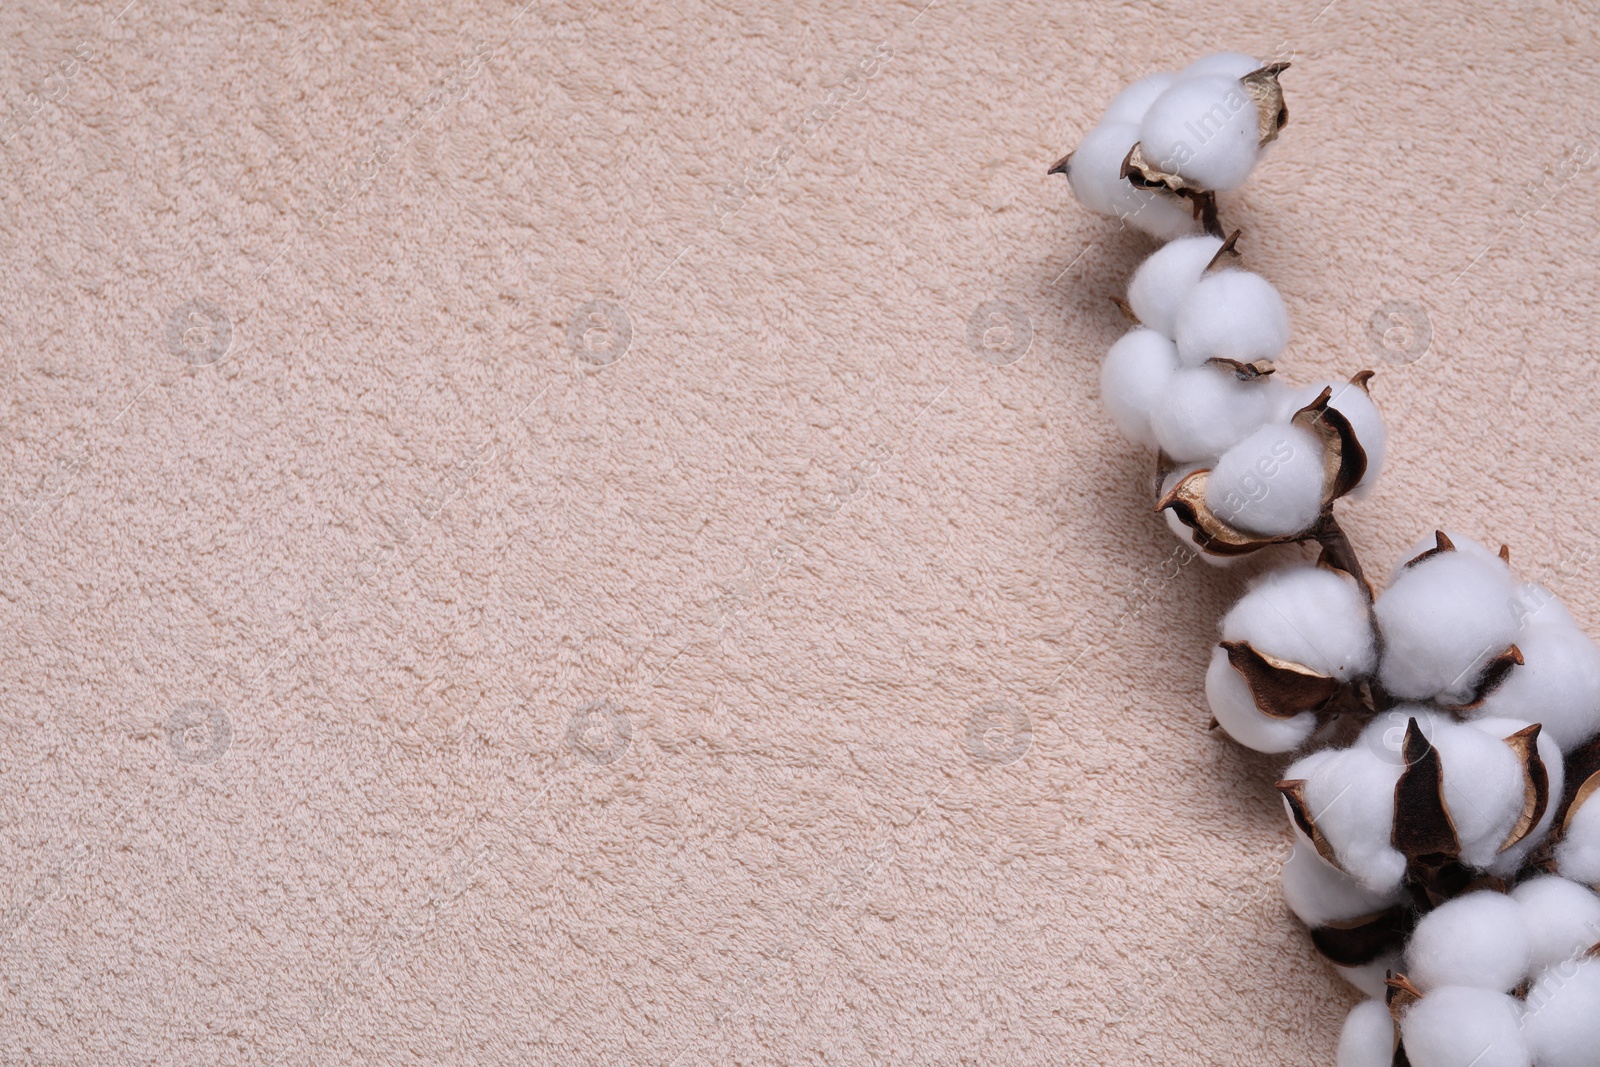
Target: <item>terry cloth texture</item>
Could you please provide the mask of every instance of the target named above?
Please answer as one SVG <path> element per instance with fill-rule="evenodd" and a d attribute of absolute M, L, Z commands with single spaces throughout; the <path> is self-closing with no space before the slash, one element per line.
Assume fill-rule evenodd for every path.
<path fill-rule="evenodd" d="M 1124 1064 L 1329 1062 L 1352 993 L 1318 959 L 1275 887 L 1289 837 L 1272 783 L 1284 760 L 1248 755 L 1208 730 L 1202 683 L 1217 620 L 1250 574 L 1187 563 L 1152 509 L 1151 457 L 1120 442 L 1097 404 L 1097 361 L 1125 326 L 1111 303 L 1151 241 L 1080 209 L 1049 168 L 1132 78 L 1223 48 L 1286 60 L 1290 124 L 1222 218 L 1290 304 L 1292 381 L 1380 367 L 1374 388 L 1392 426 L 1389 470 L 1347 525 L 1376 575 L 1439 524 L 1499 543 L 1600 630 L 1595 163 L 1600 41 L 1584 4 L 1177 3 L 509 3 L 11 0 L 0 14 L 0 909 L 0 1061 L 9 1064 Z"/>

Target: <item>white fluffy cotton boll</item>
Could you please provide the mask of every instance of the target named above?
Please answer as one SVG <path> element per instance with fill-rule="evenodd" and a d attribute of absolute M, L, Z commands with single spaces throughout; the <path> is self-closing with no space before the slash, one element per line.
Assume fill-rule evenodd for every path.
<path fill-rule="evenodd" d="M 1137 134 L 1137 127 L 1128 123 L 1103 123 L 1087 133 L 1072 154 L 1067 169 L 1068 182 L 1075 196 L 1088 210 L 1101 214 L 1114 214 L 1113 205 L 1117 186 L 1126 182 L 1120 175 L 1122 163 Z"/>
<path fill-rule="evenodd" d="M 1537 976 L 1524 1002 L 1523 1025 L 1536 1063 L 1541 1067 L 1593 1067 L 1600 1062 L 1600 958 L 1564 962 L 1548 968 Z"/>
<path fill-rule="evenodd" d="M 1508 895 L 1482 889 L 1450 900 L 1421 918 L 1405 949 L 1405 974 L 1425 993 L 1444 986 L 1466 986 L 1509 993 L 1528 976 L 1531 956 L 1531 937 L 1520 905 Z"/>
<path fill-rule="evenodd" d="M 1431 992 L 1407 1008 L 1400 1025 L 1402 1042 L 1412 1067 L 1532 1067 L 1529 1046 L 1520 1028 L 1521 1014 L 1517 1000 L 1505 994 L 1471 987 L 1442 987 Z"/>
<path fill-rule="evenodd" d="M 1280 753 L 1298 748 L 1317 728 L 1317 716 L 1308 710 L 1286 719 L 1269 716 L 1258 709 L 1242 676 L 1231 665 L 1227 651 L 1219 646 L 1215 649 L 1206 675 L 1205 688 L 1209 705 L 1220 726 L 1238 743 L 1259 752 Z"/>
<path fill-rule="evenodd" d="M 1181 78 L 1155 99 L 1139 124 L 1138 136 L 1146 161 L 1167 173 L 1175 173 L 1204 188 L 1219 191 L 1235 190 L 1245 182 L 1259 155 L 1258 108 L 1237 78 L 1213 73 Z"/>
<path fill-rule="evenodd" d="M 1101 119 L 1101 125 L 1116 123 L 1138 124 L 1153 102 L 1177 80 L 1177 75 L 1162 72 L 1151 74 L 1139 79 L 1120 92 L 1109 104 Z"/>
<path fill-rule="evenodd" d="M 1401 572 L 1377 599 L 1374 609 L 1386 645 L 1379 678 L 1389 693 L 1408 699 L 1440 698 L 1448 703 L 1463 703 L 1470 698 L 1484 667 L 1513 643 L 1518 631 L 1517 617 L 1511 607 L 1516 590 L 1508 569 L 1496 557 L 1486 560 L 1464 551 L 1443 552 Z"/>
<path fill-rule="evenodd" d="M 1264 423 L 1274 412 L 1278 394 L 1264 381 L 1242 381 L 1230 370 L 1210 366 L 1178 369 L 1169 380 L 1167 390 L 1152 412 L 1152 424 L 1158 444 L 1172 458 L 1180 462 L 1214 460 Z"/>
<path fill-rule="evenodd" d="M 1390 1067 L 1395 1043 L 1394 1023 L 1388 1008 L 1382 999 L 1371 999 L 1355 1006 L 1347 1016 L 1342 1028 L 1337 1050 L 1336 1067 Z"/>
<path fill-rule="evenodd" d="M 1440 719 L 1428 737 L 1438 751 L 1444 772 L 1443 795 L 1461 846 L 1461 862 L 1481 869 L 1490 866 L 1499 854 L 1500 846 L 1512 831 L 1524 807 L 1526 782 L 1524 768 L 1513 751 L 1503 740 L 1472 726 Z"/>
<path fill-rule="evenodd" d="M 1198 281 L 1223 244 L 1222 239 L 1207 234 L 1171 240 L 1144 260 L 1133 275 L 1128 288 L 1128 302 L 1140 322 L 1169 338 L 1174 338 L 1178 306 Z"/>
<path fill-rule="evenodd" d="M 1354 988 L 1370 997 L 1383 998 L 1387 990 L 1386 979 L 1390 972 L 1400 973 L 1402 969 L 1402 958 L 1399 953 L 1387 953 L 1366 964 L 1355 967 L 1334 966 L 1335 971 Z"/>
<path fill-rule="evenodd" d="M 1088 209 L 1097 213 L 1123 219 L 1140 230 L 1165 240 L 1198 232 L 1199 226 L 1189 208 L 1175 199 L 1147 189 L 1137 189 L 1121 176 L 1121 165 L 1138 136 L 1138 127 L 1131 123 L 1104 123 L 1088 133 L 1073 154 L 1067 168 L 1067 177 L 1075 196 Z"/>
<path fill-rule="evenodd" d="M 1520 842 L 1496 854 L 1486 866 L 1488 873 L 1505 878 L 1511 878 L 1520 870 L 1528 854 L 1544 840 L 1554 820 L 1557 804 L 1553 799 L 1546 808 L 1535 828 Z M 1541 729 L 1537 744 L 1537 752 L 1546 772 L 1550 798 L 1559 798 L 1564 788 L 1564 763 L 1559 746 Z M 1499 717 L 1484 717 L 1473 721 L 1468 725 L 1494 738 L 1505 739 L 1531 725 L 1528 721 Z"/>
<path fill-rule="evenodd" d="M 1113 422 L 1124 435 L 1138 444 L 1155 445 L 1155 436 L 1151 426 L 1151 411 L 1162 397 L 1177 366 L 1176 348 L 1172 341 L 1153 330 L 1137 328 L 1128 332 L 1113 345 L 1102 364 L 1100 380 L 1102 402 Z"/>
<path fill-rule="evenodd" d="M 1322 567 L 1303 565 L 1277 568 L 1252 585 L 1220 622 L 1223 641 L 1246 641 L 1259 652 L 1302 665 L 1344 681 L 1373 670 L 1377 652 L 1364 598 L 1353 578 Z"/>
<path fill-rule="evenodd" d="M 1386 893 L 1375 893 L 1345 873 L 1326 863 L 1309 843 L 1300 838 L 1281 871 L 1281 882 L 1285 902 L 1298 918 L 1311 928 L 1377 913 L 1399 902 L 1402 894 L 1397 890 Z"/>
<path fill-rule="evenodd" d="M 1302 427 L 1288 424 L 1268 424 L 1223 453 L 1207 482 L 1206 502 L 1215 515 L 1236 528 L 1260 536 L 1282 536 L 1310 529 L 1321 513 L 1325 473 L 1323 446 L 1316 434 Z"/>
<path fill-rule="evenodd" d="M 1590 797 L 1573 813 L 1555 850 L 1555 867 L 1562 876 L 1591 886 L 1600 887 L 1600 801 Z"/>
<path fill-rule="evenodd" d="M 1177 77 L 1181 79 L 1203 76 L 1219 76 L 1236 79 L 1261 68 L 1264 65 L 1254 58 L 1241 53 L 1231 52 L 1220 52 L 1205 56 L 1195 61 L 1183 69 Z"/>
<path fill-rule="evenodd" d="M 1403 764 L 1383 759 L 1364 746 L 1337 751 L 1333 757 L 1315 767 L 1306 780 L 1305 803 L 1318 828 L 1333 850 L 1342 868 L 1373 893 L 1392 893 L 1400 884 L 1407 864 L 1403 855 L 1391 846 L 1396 786 Z"/>
<path fill-rule="evenodd" d="M 1520 908 L 1529 933 L 1531 950 L 1530 967 L 1535 975 L 1543 968 L 1580 957 L 1589 949 L 1600 942 L 1600 896 L 1586 886 L 1571 880 L 1551 875 L 1540 875 L 1516 886 L 1509 894 Z"/>
<path fill-rule="evenodd" d="M 1563 751 L 1571 751 L 1600 732 L 1600 649 L 1588 636 L 1574 626 L 1555 624 L 1537 624 L 1526 627 L 1514 638 L 1525 662 L 1511 668 L 1501 683 L 1492 690 L 1472 715 L 1511 716 L 1543 724 L 1543 733 L 1551 736 Z"/>
<path fill-rule="evenodd" d="M 1325 387 L 1331 390 L 1329 406 L 1345 417 L 1366 455 L 1367 469 L 1351 495 L 1362 500 L 1369 494 L 1381 471 L 1386 453 L 1386 427 L 1379 410 L 1365 388 L 1349 382 L 1324 381 L 1294 391 L 1285 418 L 1316 400 Z"/>
<path fill-rule="evenodd" d="M 1291 336 L 1287 308 L 1277 290 L 1264 277 L 1244 270 L 1228 269 L 1205 274 L 1189 291 L 1178 306 L 1173 327 L 1181 364 L 1196 367 L 1211 359 L 1230 359 L 1245 363 L 1279 359 Z"/>

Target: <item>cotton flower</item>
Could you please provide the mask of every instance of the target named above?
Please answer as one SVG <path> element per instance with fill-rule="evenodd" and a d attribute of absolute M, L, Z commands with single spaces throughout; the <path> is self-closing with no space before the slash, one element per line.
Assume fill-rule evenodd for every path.
<path fill-rule="evenodd" d="M 1519 904 L 1509 896 L 1489 890 L 1481 890 L 1449 900 L 1421 918 L 1405 950 L 1405 974 L 1425 993 L 1441 986 L 1466 986 L 1510 993 L 1528 974 L 1531 957 L 1531 937 Z"/>
<path fill-rule="evenodd" d="M 1455 550 L 1441 551 L 1403 569 L 1373 606 L 1386 646 L 1379 679 L 1387 690 L 1398 697 L 1416 699 L 1439 698 L 1454 704 L 1469 700 L 1485 667 L 1513 643 L 1520 627 L 1512 607 L 1516 589 L 1506 565 L 1495 557 L 1484 558 L 1459 546 Z"/>
<path fill-rule="evenodd" d="M 1175 338 L 1176 318 L 1179 305 L 1192 289 L 1223 246 L 1223 239 L 1208 235 L 1200 235 L 1172 240 L 1145 259 L 1134 274 L 1128 288 L 1128 303 L 1141 324 L 1169 338 Z"/>
<path fill-rule="evenodd" d="M 1521 1030 L 1521 1014 L 1517 1001 L 1508 995 L 1484 989 L 1448 985 L 1432 991 L 1406 1009 L 1400 1024 L 1402 1040 L 1411 1067 L 1532 1067 L 1529 1045 Z"/>
<path fill-rule="evenodd" d="M 1565 961 L 1545 969 L 1535 980 L 1526 997 L 1523 1015 L 1523 1025 L 1536 1063 L 1541 1067 L 1593 1067 L 1600 1059 L 1600 958 Z"/>
<path fill-rule="evenodd" d="M 1337 1050 L 1336 1067 L 1391 1067 L 1396 1042 L 1395 1025 L 1389 1010 L 1383 999 L 1370 999 L 1354 1007 L 1347 1016 L 1342 1028 Z"/>
<path fill-rule="evenodd" d="M 1357 747 L 1384 763 L 1405 768 L 1405 787 L 1397 789 L 1391 842 L 1407 855 L 1421 860 L 1436 853 L 1503 879 L 1516 875 L 1533 849 L 1544 840 L 1553 822 L 1555 799 L 1564 787 L 1564 767 L 1559 749 L 1536 725 L 1512 719 L 1486 718 L 1463 724 L 1444 713 L 1421 705 L 1399 705 L 1373 718 L 1361 731 Z M 1428 860 L 1422 867 L 1425 886 L 1428 871 L 1437 860 Z M 1420 750 L 1413 746 L 1412 730 L 1420 734 Z M 1315 817 L 1317 828 L 1327 836 L 1320 817 Z"/>
<path fill-rule="evenodd" d="M 1600 942 L 1600 896 L 1580 883 L 1552 875 L 1543 875 L 1525 881 L 1511 890 L 1510 896 L 1520 907 L 1524 923 L 1530 935 L 1530 964 L 1534 971 L 1575 959 Z"/>
<path fill-rule="evenodd" d="M 1141 230 L 1164 240 L 1195 233 L 1200 229 L 1189 207 L 1170 195 L 1152 190 L 1136 188 L 1121 175 L 1122 163 L 1138 137 L 1138 127 L 1131 123 L 1107 122 L 1090 131 L 1063 165 L 1075 196 L 1089 210 L 1123 220 Z"/>
<path fill-rule="evenodd" d="M 1213 271 L 1198 280 L 1178 305 L 1173 326 L 1181 364 L 1194 367 L 1212 359 L 1224 359 L 1247 363 L 1280 358 L 1291 336 L 1287 308 L 1275 287 L 1260 275 L 1239 269 Z"/>
<path fill-rule="evenodd" d="M 1326 471 L 1322 441 L 1313 432 L 1295 424 L 1270 424 L 1260 428 L 1223 453 L 1208 479 L 1205 500 L 1212 512 L 1225 523 L 1251 534 L 1269 537 L 1286 535 L 1306 530 L 1314 525 L 1322 510 Z"/>
<path fill-rule="evenodd" d="M 1213 367 L 1180 368 L 1169 380 L 1166 391 L 1153 409 L 1151 419 L 1157 441 L 1167 455 L 1180 462 L 1213 460 L 1266 422 L 1275 410 L 1278 393 L 1268 381 L 1242 381 L 1231 371 Z"/>
<path fill-rule="evenodd" d="M 1600 792 L 1600 650 L 1545 587 L 1515 580 L 1505 555 L 1454 533 L 1439 533 L 1413 550 L 1375 601 L 1333 510 L 1338 498 L 1369 493 L 1385 463 L 1386 428 L 1362 373 L 1350 380 L 1286 386 L 1279 364 L 1291 338 L 1286 305 L 1266 279 L 1219 263 L 1216 191 L 1237 187 L 1286 118 L 1275 77 L 1285 64 L 1263 65 L 1240 53 L 1220 53 L 1128 86 L 1062 169 L 1085 205 L 1171 240 L 1142 263 L 1129 285 L 1127 307 L 1140 324 L 1115 344 L 1101 369 L 1102 402 L 1124 435 L 1162 450 L 1159 507 L 1174 532 L 1210 562 L 1228 562 L 1272 543 L 1315 541 L 1324 551 L 1318 566 L 1289 566 L 1258 581 L 1226 614 L 1206 675 L 1206 694 L 1218 724 L 1243 746 L 1283 753 L 1335 732 L 1339 717 L 1372 714 L 1353 745 L 1303 754 L 1278 783 L 1297 845 L 1281 871 L 1284 899 L 1340 974 L 1371 998 L 1347 1017 L 1337 1056 L 1343 1067 L 1386 1067 L 1397 1058 L 1416 1067 L 1600 1066 L 1600 962 L 1584 957 L 1600 932 Z M 1209 235 L 1194 236 L 1199 215 Z"/>
<path fill-rule="evenodd" d="M 1561 788 L 1562 768 L 1559 750 L 1549 740 L 1531 740 L 1530 725 L 1516 720 L 1488 719 L 1465 725 L 1420 706 L 1402 705 L 1374 718 L 1360 733 L 1360 745 L 1387 762 L 1405 762 L 1405 724 L 1412 721 L 1437 754 L 1441 774 L 1439 794 L 1461 862 L 1500 875 L 1513 875 L 1531 848 L 1541 840 L 1551 822 L 1550 790 L 1540 791 L 1537 780 L 1540 772 L 1555 791 Z M 1543 798 L 1542 812 L 1531 824 L 1526 821 Z"/>
<path fill-rule="evenodd" d="M 1133 136 L 1117 135 L 1127 146 L 1117 160 L 1126 159 L 1130 176 L 1138 186 L 1161 187 L 1205 202 L 1214 213 L 1214 191 L 1238 188 L 1255 165 L 1265 144 L 1276 138 L 1288 116 L 1278 78 L 1288 63 L 1262 64 L 1241 53 L 1217 53 L 1195 61 L 1178 74 L 1152 74 L 1123 90 L 1104 111 L 1100 127 L 1134 125 Z M 1062 160 L 1051 172 L 1069 171 L 1069 160 Z"/>
<path fill-rule="evenodd" d="M 1259 155 L 1260 125 L 1257 106 L 1238 78 L 1220 74 L 1201 74 L 1180 78 L 1154 100 L 1140 122 L 1137 135 L 1145 159 L 1163 171 L 1179 175 L 1200 187 L 1220 191 L 1233 190 L 1244 184 Z"/>
<path fill-rule="evenodd" d="M 1151 411 L 1163 396 L 1177 367 L 1176 347 L 1172 342 L 1154 330 L 1137 328 L 1127 333 L 1113 345 L 1101 367 L 1101 400 L 1113 422 L 1124 435 L 1138 444 L 1152 445 L 1156 442 L 1151 424 Z"/>

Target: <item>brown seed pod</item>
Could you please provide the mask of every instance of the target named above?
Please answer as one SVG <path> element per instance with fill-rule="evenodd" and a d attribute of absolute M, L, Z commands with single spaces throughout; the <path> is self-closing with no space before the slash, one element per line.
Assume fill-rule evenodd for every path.
<path fill-rule="evenodd" d="M 1523 768 L 1525 784 L 1524 804 L 1515 825 L 1499 848 L 1502 852 L 1520 843 L 1533 831 L 1543 817 L 1549 803 L 1549 778 L 1548 771 L 1538 753 L 1537 742 L 1542 725 L 1535 723 L 1503 739 L 1517 756 Z"/>
<path fill-rule="evenodd" d="M 1403 744 L 1406 766 L 1395 787 L 1395 815 L 1390 844 L 1406 857 L 1409 866 L 1418 864 L 1431 867 L 1455 860 L 1460 852 L 1459 838 L 1443 795 L 1443 767 L 1439 752 L 1423 734 L 1415 717 L 1409 720 Z"/>
<path fill-rule="evenodd" d="M 1332 846 L 1317 828 L 1305 800 L 1306 779 L 1294 779 L 1278 781 L 1275 786 L 1284 797 L 1292 818 L 1297 826 L 1311 841 L 1318 854 L 1330 864 L 1341 869 Z"/>
<path fill-rule="evenodd" d="M 1195 542 L 1203 550 L 1215 555 L 1228 556 L 1248 554 L 1268 545 L 1298 540 L 1300 535 L 1277 537 L 1262 537 L 1239 530 L 1218 517 L 1207 505 L 1205 499 L 1210 469 L 1201 469 L 1184 476 L 1157 504 L 1157 511 L 1172 510 L 1180 521 L 1194 531 Z"/>
<path fill-rule="evenodd" d="M 1403 905 L 1397 905 L 1380 912 L 1344 921 L 1329 923 L 1311 930 L 1312 943 L 1327 959 L 1340 966 L 1357 967 L 1371 962 L 1387 952 L 1402 946 L 1415 924 L 1415 910 Z"/>
<path fill-rule="evenodd" d="M 1249 363 L 1222 357 L 1213 357 L 1205 361 L 1205 365 L 1231 370 L 1240 381 L 1258 381 L 1275 373 L 1275 366 L 1271 360 L 1264 359 Z"/>
<path fill-rule="evenodd" d="M 1423 994 L 1403 973 L 1391 973 L 1385 982 L 1386 988 L 1385 998 L 1392 1017 L 1397 1024 L 1401 1021 L 1405 1010 L 1418 1000 L 1422 999 Z"/>
<path fill-rule="evenodd" d="M 1258 143 L 1263 146 L 1275 140 L 1288 121 L 1288 111 L 1279 77 L 1290 65 L 1286 62 L 1270 64 L 1244 75 L 1240 80 L 1257 108 L 1258 124 Z"/>
<path fill-rule="evenodd" d="M 1566 758 L 1566 780 L 1564 792 L 1556 814 L 1556 823 L 1562 834 L 1566 832 L 1578 810 L 1600 790 L 1600 737 L 1596 737 L 1568 754 Z"/>
<path fill-rule="evenodd" d="M 1230 263 L 1243 257 L 1236 247 L 1237 241 L 1243 230 L 1236 229 L 1226 237 L 1216 253 L 1203 270 L 1202 274 L 1218 268 L 1226 263 Z"/>
<path fill-rule="evenodd" d="M 1446 704 L 1440 705 L 1447 710 L 1459 712 L 1479 708 L 1491 693 L 1503 683 L 1513 667 L 1524 665 L 1524 658 L 1519 647 L 1513 644 L 1489 662 L 1485 667 L 1471 698 L 1465 703 L 1452 705 Z"/>
<path fill-rule="evenodd" d="M 1242 641 L 1224 641 L 1219 644 L 1227 653 L 1230 665 L 1240 674 L 1258 710 L 1269 717 L 1287 719 L 1309 710 L 1319 710 L 1327 706 L 1340 691 L 1342 685 L 1337 679 L 1299 664 L 1263 653 Z"/>
<path fill-rule="evenodd" d="M 1121 166 L 1121 176 L 1137 188 L 1160 189 L 1177 195 L 1192 197 L 1210 192 L 1175 173 L 1164 171 L 1144 158 L 1141 144 L 1135 143 L 1129 151 Z"/>
<path fill-rule="evenodd" d="M 1163 171 L 1145 159 L 1140 144 L 1135 143 L 1124 158 L 1120 170 L 1120 176 L 1136 188 L 1148 189 L 1189 201 L 1193 215 L 1200 221 L 1205 234 L 1222 237 L 1215 192 L 1188 181 L 1176 173 Z"/>
<path fill-rule="evenodd" d="M 1367 457 L 1346 417 L 1336 409 L 1329 406 L 1332 388 L 1325 388 L 1313 402 L 1298 410 L 1290 422 L 1316 434 L 1323 443 L 1325 468 L 1323 497 L 1325 506 L 1354 489 L 1366 472 Z"/>
<path fill-rule="evenodd" d="M 1436 530 L 1435 537 L 1436 541 L 1434 547 L 1426 550 L 1417 556 L 1403 564 L 1403 568 L 1411 568 L 1442 553 L 1456 551 L 1454 544 L 1448 536 L 1441 530 Z"/>

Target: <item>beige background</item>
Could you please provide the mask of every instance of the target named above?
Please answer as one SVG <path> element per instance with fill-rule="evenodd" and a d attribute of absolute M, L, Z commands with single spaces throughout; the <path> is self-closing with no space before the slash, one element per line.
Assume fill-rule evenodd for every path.
<path fill-rule="evenodd" d="M 1425 309 L 1432 347 L 1378 377 L 1394 458 L 1376 497 L 1348 512 L 1353 535 L 1376 570 L 1440 522 L 1510 543 L 1525 573 L 1550 577 L 1590 629 L 1599 628 L 1595 358 L 1600 49 L 1593 4 L 978 4 L 509 4 L 174 2 L 50 5 L 23 0 L 0 11 L 0 98 L 11 108 L 0 179 L 0 1063 L 1326 1064 L 1351 993 L 1325 971 L 1276 896 L 1285 832 L 1270 786 L 1281 761 L 1246 755 L 1206 732 L 1201 680 L 1215 621 L 1244 577 L 1179 564 L 1147 494 L 1148 459 L 1116 441 L 1096 406 L 1096 361 L 1121 327 L 1109 302 L 1149 243 L 1079 209 L 1047 169 L 1127 80 L 1220 47 L 1288 59 L 1289 129 L 1223 217 L 1291 305 L 1297 379 L 1374 365 L 1368 319 L 1391 301 Z M 1034 334 L 1024 357 L 999 367 L 967 345 L 968 317 L 990 299 L 1014 306 Z M 624 309 L 632 337 L 594 332 L 569 345 L 572 316 L 595 298 Z M 840 109 L 829 93 L 874 53 L 891 55 Z M 198 701 L 227 731 L 181 727 Z M 765 182 L 762 161 L 787 144 L 787 169 Z M 817 107 L 827 119 L 808 136 L 785 132 Z M 724 186 L 753 178 L 735 215 Z"/>

